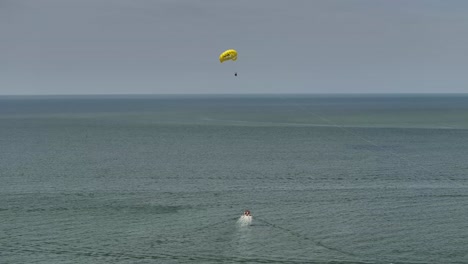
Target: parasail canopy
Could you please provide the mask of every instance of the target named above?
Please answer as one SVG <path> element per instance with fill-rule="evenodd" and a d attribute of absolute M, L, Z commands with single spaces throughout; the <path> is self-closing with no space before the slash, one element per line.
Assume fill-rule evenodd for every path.
<path fill-rule="evenodd" d="M 228 60 L 236 61 L 237 59 L 237 51 L 233 49 L 228 49 L 220 54 L 219 59 L 221 63 Z"/>

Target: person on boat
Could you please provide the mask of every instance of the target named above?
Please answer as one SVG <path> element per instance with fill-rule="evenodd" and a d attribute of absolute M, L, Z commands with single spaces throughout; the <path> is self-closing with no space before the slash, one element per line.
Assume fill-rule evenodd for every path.
<path fill-rule="evenodd" d="M 251 216 L 251 214 L 249 210 L 245 210 L 244 213 L 245 216 Z"/>

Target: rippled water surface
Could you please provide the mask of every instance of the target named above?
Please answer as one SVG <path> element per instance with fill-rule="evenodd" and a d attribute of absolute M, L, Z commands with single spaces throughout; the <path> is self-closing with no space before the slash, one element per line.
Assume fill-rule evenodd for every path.
<path fill-rule="evenodd" d="M 0 263 L 359 263 L 468 263 L 468 95 L 390 95 L 279 96 L 199 96 L 57 97 L 0 97 Z M 253 216 L 252 224 L 239 224 L 239 218 L 244 209 L 250 209 Z"/>

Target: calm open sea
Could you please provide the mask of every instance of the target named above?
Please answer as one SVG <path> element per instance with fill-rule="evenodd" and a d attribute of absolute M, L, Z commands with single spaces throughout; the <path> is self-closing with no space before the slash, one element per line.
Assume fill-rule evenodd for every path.
<path fill-rule="evenodd" d="M 188 96 L 86 96 L 0 97 L 0 263 L 238 263 L 468 263 L 468 95 L 218 95 Z M 238 220 L 244 209 L 250 209 L 254 218 L 251 225 L 238 225 Z"/>

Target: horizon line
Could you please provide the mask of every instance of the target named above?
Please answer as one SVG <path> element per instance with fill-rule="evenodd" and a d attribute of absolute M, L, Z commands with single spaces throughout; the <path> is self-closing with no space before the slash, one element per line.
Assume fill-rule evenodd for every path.
<path fill-rule="evenodd" d="M 468 95 L 468 92 L 357 92 L 353 93 L 345 92 L 333 92 L 329 93 L 117 93 L 75 94 L 0 94 L 0 97 L 68 97 L 83 96 L 87 97 L 92 96 L 107 96 L 111 97 L 118 96 L 250 96 L 265 96 L 272 95 L 276 96 L 281 95 L 289 96 L 312 95 Z"/>

